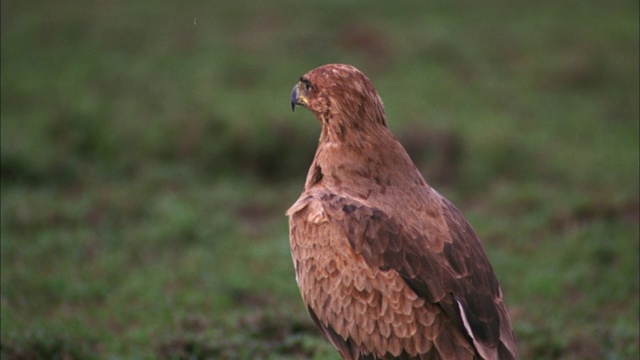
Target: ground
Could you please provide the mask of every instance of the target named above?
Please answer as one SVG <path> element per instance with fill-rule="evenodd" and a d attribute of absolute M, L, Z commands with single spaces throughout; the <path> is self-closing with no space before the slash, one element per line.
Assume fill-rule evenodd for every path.
<path fill-rule="evenodd" d="M 274 1 L 260 5 L 250 2 L 67 1 L 1 2 L 1 174 L 0 353 L 3 358 L 120 358 L 337 359 L 337 353 L 319 337 L 300 300 L 289 253 L 285 210 L 299 196 L 321 127 L 309 112 L 290 113 L 289 92 L 303 72 L 329 62 L 351 63 L 369 75 L 384 100 L 391 129 L 405 145 L 428 181 L 458 206 L 479 233 L 500 280 L 514 324 L 522 359 L 623 359 L 639 357 L 639 158 L 638 3 L 633 1 L 542 1 L 531 3 L 444 1 L 398 3 Z"/>

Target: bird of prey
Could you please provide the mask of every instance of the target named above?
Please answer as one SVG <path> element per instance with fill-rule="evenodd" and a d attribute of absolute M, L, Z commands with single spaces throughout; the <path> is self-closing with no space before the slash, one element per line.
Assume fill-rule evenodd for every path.
<path fill-rule="evenodd" d="M 428 185 L 402 146 L 388 129 L 382 101 L 372 83 L 362 72 L 350 65 L 330 64 L 313 69 L 301 77 L 291 93 L 291 106 L 301 105 L 311 111 L 322 125 L 318 148 L 308 173 L 302 194 L 286 213 L 289 218 L 291 251 L 301 295 L 313 320 L 344 359 L 518 359 L 516 341 L 498 282 L 478 236 L 456 207 Z"/>

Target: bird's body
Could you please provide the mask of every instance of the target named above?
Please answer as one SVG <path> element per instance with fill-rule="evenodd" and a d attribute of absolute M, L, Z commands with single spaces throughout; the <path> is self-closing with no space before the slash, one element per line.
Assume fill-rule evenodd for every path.
<path fill-rule="evenodd" d="M 290 224 L 290 241 L 297 281 L 310 314 L 325 336 L 346 359 L 517 359 L 515 339 L 497 280 L 478 237 L 459 211 L 439 193 L 429 187 L 403 148 L 388 129 L 381 100 L 369 79 L 356 69 L 347 65 L 325 65 L 304 75 L 292 93 L 292 104 L 304 105 L 316 115 L 323 127 L 317 152 L 308 174 L 303 193 L 287 212 Z"/>

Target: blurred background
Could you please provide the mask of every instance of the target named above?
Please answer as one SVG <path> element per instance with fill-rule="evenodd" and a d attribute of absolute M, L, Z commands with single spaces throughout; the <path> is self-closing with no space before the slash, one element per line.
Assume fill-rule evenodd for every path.
<path fill-rule="evenodd" d="M 290 111 L 289 92 L 301 74 L 324 63 L 351 63 L 371 77 L 385 103 L 390 126 L 430 183 L 458 206 L 480 235 L 505 293 L 523 359 L 630 359 L 639 357 L 639 146 L 638 1 L 407 1 L 403 2 L 331 1 L 27 1 L 6 0 L 1 3 L 1 355 L 2 359 L 89 358 L 231 359 L 338 359 L 337 353 L 319 337 L 300 300 L 289 252 L 286 210 L 298 197 L 317 144 L 320 126 L 308 110 Z"/>

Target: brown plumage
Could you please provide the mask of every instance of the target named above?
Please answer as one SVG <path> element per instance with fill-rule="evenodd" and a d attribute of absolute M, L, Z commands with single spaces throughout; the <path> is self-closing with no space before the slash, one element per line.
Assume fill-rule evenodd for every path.
<path fill-rule="evenodd" d="M 300 78 L 291 95 L 291 104 L 307 107 L 323 125 L 317 151 L 307 177 L 303 193 L 288 211 L 290 230 L 290 243 L 297 281 L 309 313 L 324 335 L 337 349 L 344 359 L 518 359 L 515 338 L 497 279 L 475 232 L 454 205 L 428 185 L 401 145 L 387 127 L 382 102 L 370 80 L 353 66 L 332 64 L 314 69 Z"/>

